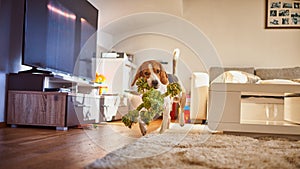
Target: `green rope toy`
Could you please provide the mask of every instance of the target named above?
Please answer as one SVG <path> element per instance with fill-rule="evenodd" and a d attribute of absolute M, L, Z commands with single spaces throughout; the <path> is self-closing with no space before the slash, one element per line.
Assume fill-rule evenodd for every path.
<path fill-rule="evenodd" d="M 142 103 L 134 110 L 129 111 L 127 114 L 122 117 L 122 121 L 125 125 L 126 126 L 130 128 L 133 124 L 138 122 L 138 117 L 148 125 L 149 125 L 150 121 L 152 121 L 155 116 L 161 116 L 163 111 L 164 111 L 164 97 L 169 97 L 167 96 L 173 97 L 177 96 L 182 90 L 180 85 L 177 83 L 171 83 L 167 85 L 167 92 L 161 94 L 160 91 L 156 90 L 152 87 L 149 86 L 145 78 L 139 78 L 136 83 L 138 90 L 139 93 L 142 94 L 142 99 L 143 103 Z"/>

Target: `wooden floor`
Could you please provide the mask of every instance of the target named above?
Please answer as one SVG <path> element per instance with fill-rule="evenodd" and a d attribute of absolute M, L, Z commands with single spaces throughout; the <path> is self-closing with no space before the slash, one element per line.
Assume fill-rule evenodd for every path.
<path fill-rule="evenodd" d="M 132 129 L 129 129 L 120 122 L 111 122 L 109 123 L 95 126 L 93 125 L 85 126 L 81 128 L 71 128 L 67 131 L 56 131 L 55 128 L 19 126 L 16 128 L 5 127 L 7 128 L 0 128 L 0 169 L 17 169 L 21 168 L 40 169 L 38 168 L 47 169 L 73 168 L 72 169 L 82 168 L 95 160 L 104 156 L 108 153 L 125 145 L 135 141 L 142 136 L 141 135 L 137 125 L 134 125 Z M 155 121 L 150 124 L 149 129 L 150 132 L 159 128 L 160 121 Z"/>

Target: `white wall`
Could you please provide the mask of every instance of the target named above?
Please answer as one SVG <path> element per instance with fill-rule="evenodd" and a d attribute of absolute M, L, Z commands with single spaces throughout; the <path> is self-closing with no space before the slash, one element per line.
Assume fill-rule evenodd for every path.
<path fill-rule="evenodd" d="M 5 122 L 5 107 L 6 85 L 6 73 L 12 73 L 17 72 L 23 68 L 21 65 L 22 43 L 23 21 L 23 15 L 24 1 L 16 0 L 0 0 L 0 26 L 1 24 L 0 33 L 0 59 L 1 57 L 0 66 L 0 122 Z"/>
<path fill-rule="evenodd" d="M 112 0 L 108 1 L 104 0 L 94 0 L 100 9 L 101 19 L 100 24 L 102 28 L 123 17 L 138 13 L 147 12 L 159 12 L 174 15 L 182 18 L 198 27 L 207 37 L 212 43 L 216 49 L 224 66 L 244 66 L 267 67 L 281 67 L 296 66 L 300 65 L 300 60 L 298 48 L 300 41 L 300 29 L 265 29 L 265 0 L 173 0 L 166 0 L 162 1 L 158 0 L 149 1 L 145 0 Z M 139 40 L 129 45 L 140 45 Z M 192 64 L 194 60 L 190 59 L 188 64 Z M 125 27 L 131 25 L 121 25 Z M 160 44 L 159 40 L 155 43 Z"/>
<path fill-rule="evenodd" d="M 143 61 L 155 59 L 161 61 L 168 62 L 168 65 L 164 65 L 164 66 L 168 73 L 172 73 L 172 60 L 173 56 L 172 53 L 175 48 L 179 48 L 181 52 L 178 64 L 177 73 L 184 85 L 187 90 L 190 90 L 190 78 L 193 71 L 200 71 L 205 70 L 205 66 L 202 63 L 198 56 L 185 45 L 182 44 L 178 41 L 168 37 L 164 36 L 149 34 L 144 35 L 134 36 L 129 38 L 117 44 L 115 48 L 124 50 L 125 51 L 132 51 L 135 57 L 135 61 L 136 65 L 140 65 Z M 194 60 L 191 63 L 190 60 Z"/>
<path fill-rule="evenodd" d="M 1 73 L 0 71 L 0 109 L 1 107 L 0 112 L 0 122 L 4 122 L 5 120 L 5 115 L 4 117 L 5 111 L 5 89 L 6 77 L 5 79 L 6 74 L 5 73 Z"/>
<path fill-rule="evenodd" d="M 192 71 L 208 71 L 209 67 L 214 66 L 243 66 L 266 67 L 291 67 L 300 65 L 299 49 L 300 39 L 300 29 L 265 29 L 265 0 L 166 0 L 162 1 L 158 0 L 149 1 L 145 0 L 91 0 L 100 10 L 101 17 L 100 24 L 100 29 L 106 31 L 114 36 L 111 43 L 114 50 L 119 50 L 135 54 L 142 50 L 151 49 L 157 49 L 171 52 L 176 47 L 181 48 L 181 64 L 183 65 L 180 71 L 187 73 L 180 76 L 188 81 Z M 181 21 L 182 25 L 168 24 L 174 20 L 162 20 L 167 14 Z M 153 18 L 144 14 L 151 12 L 155 15 L 160 14 L 162 17 Z M 188 29 L 194 26 L 198 29 L 198 33 L 193 32 Z M 149 23 L 154 23 L 158 26 L 149 25 Z M 162 33 L 157 32 L 159 26 Z M 184 72 L 184 68 L 188 68 L 188 72 Z M 173 36 L 166 35 L 169 31 Z M 178 34 L 178 29 L 181 29 L 181 34 Z M 134 17 L 139 15 L 142 19 Z M 175 37 L 172 31 L 177 33 Z M 182 37 L 189 39 L 188 42 Z M 182 24 L 188 25 L 186 28 Z M 151 32 L 152 28 L 156 32 Z M 157 23 L 153 22 L 156 18 Z M 134 31 L 139 33 L 134 34 Z"/>
<path fill-rule="evenodd" d="M 189 0 L 184 2 L 184 17 L 199 27 L 210 39 L 216 48 L 225 66 L 244 66 L 267 67 L 279 67 L 300 66 L 300 56 L 298 51 L 300 40 L 300 29 L 265 29 L 265 0 L 212 0 Z"/>

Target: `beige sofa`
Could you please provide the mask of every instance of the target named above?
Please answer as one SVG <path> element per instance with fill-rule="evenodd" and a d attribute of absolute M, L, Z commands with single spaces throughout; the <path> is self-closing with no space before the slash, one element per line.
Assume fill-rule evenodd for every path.
<path fill-rule="evenodd" d="M 270 133 L 277 134 L 287 134 L 300 135 L 300 84 L 295 82 L 300 79 L 300 67 L 276 69 L 256 69 L 252 67 L 242 68 L 228 68 L 212 67 L 209 71 L 210 82 L 208 102 L 207 119 L 208 127 L 212 130 L 228 132 Z M 215 82 L 214 80 L 228 70 L 235 70 L 258 76 L 261 79 L 255 83 L 225 83 Z M 273 80 L 275 79 L 282 79 L 280 80 Z"/>

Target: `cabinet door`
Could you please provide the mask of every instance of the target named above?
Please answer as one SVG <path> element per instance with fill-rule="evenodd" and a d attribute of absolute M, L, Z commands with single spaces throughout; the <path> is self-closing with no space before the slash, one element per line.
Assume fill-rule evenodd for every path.
<path fill-rule="evenodd" d="M 105 97 L 101 98 L 101 113 L 102 111 L 106 121 L 110 121 L 115 120 L 117 119 L 113 119 L 116 117 L 119 105 L 120 105 L 120 97 L 118 96 L 103 96 Z"/>
<path fill-rule="evenodd" d="M 45 120 L 45 124 L 55 126 L 64 126 L 65 124 L 66 100 L 66 96 L 64 95 L 59 94 L 55 94 L 53 95 L 49 95 L 45 96 L 47 97 Z"/>
<path fill-rule="evenodd" d="M 100 98 L 98 97 L 90 97 L 83 95 L 79 95 L 75 96 L 68 96 L 69 100 L 68 101 L 68 106 L 67 125 L 79 125 L 86 124 L 99 123 L 100 105 L 99 107 L 100 102 Z"/>
<path fill-rule="evenodd" d="M 43 119 L 43 114 L 46 114 L 46 98 L 39 94 L 34 94 L 26 93 L 28 94 L 13 92 L 9 92 L 8 97 L 8 105 L 7 120 L 8 124 L 39 124 L 43 123 L 46 119 Z"/>
<path fill-rule="evenodd" d="M 7 121 L 8 124 L 19 124 L 30 125 L 53 126 L 64 126 L 65 122 L 66 102 L 66 96 L 62 94 L 46 94 L 42 92 L 32 92 L 34 93 L 26 92 L 27 93 L 19 92 L 8 92 L 8 98 Z"/>

